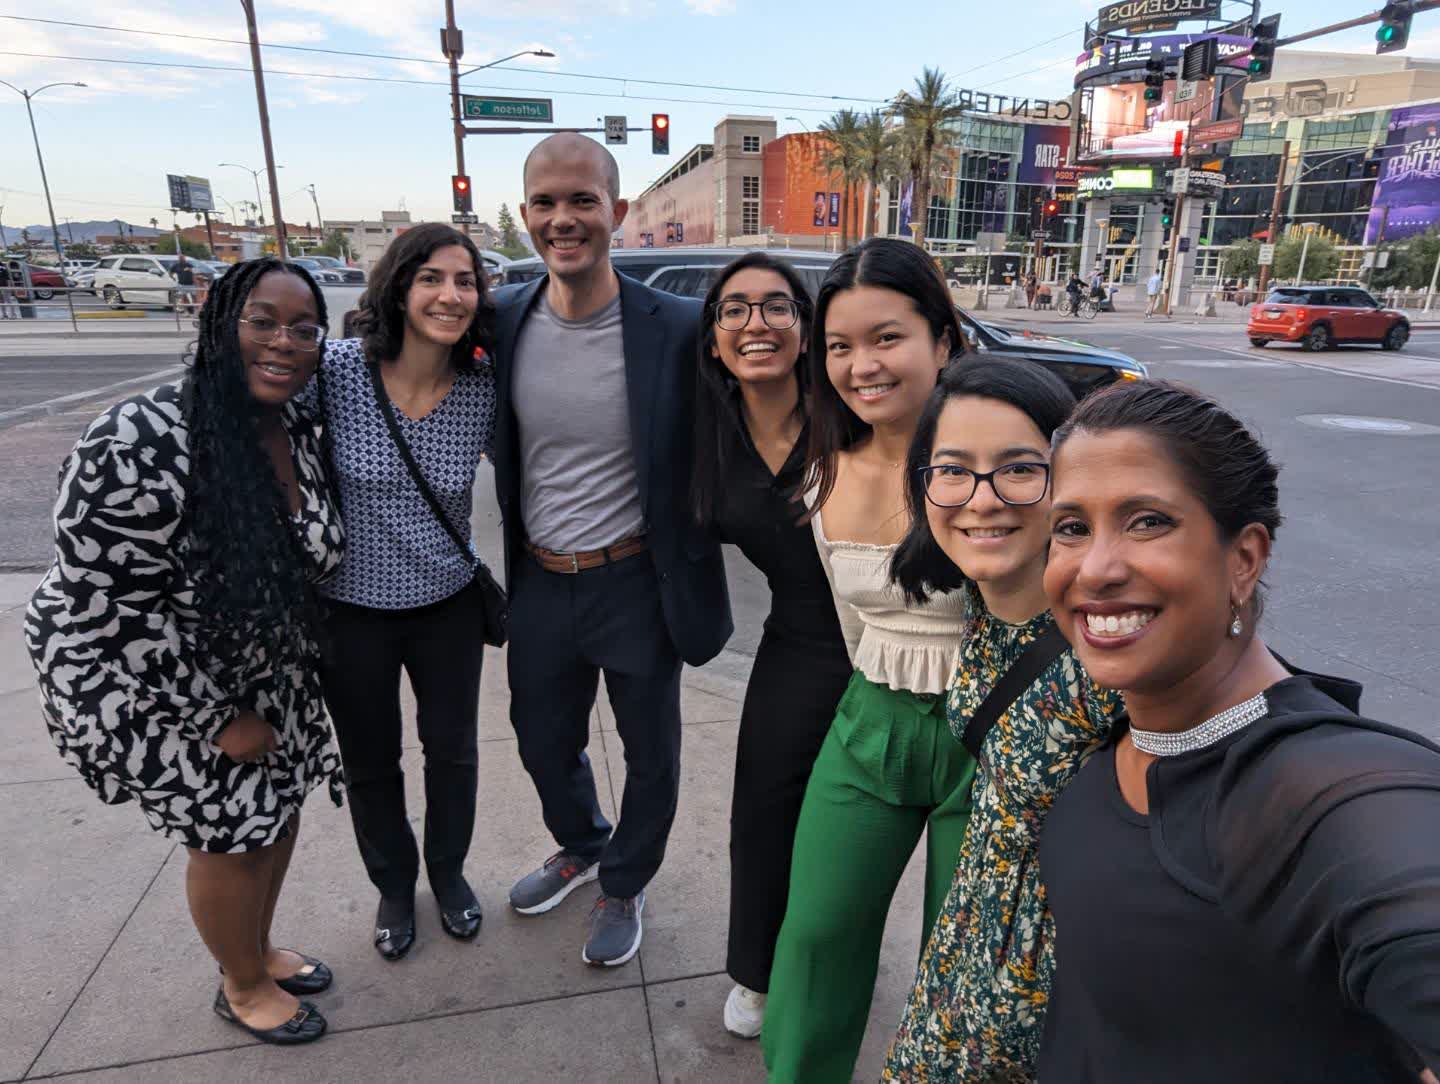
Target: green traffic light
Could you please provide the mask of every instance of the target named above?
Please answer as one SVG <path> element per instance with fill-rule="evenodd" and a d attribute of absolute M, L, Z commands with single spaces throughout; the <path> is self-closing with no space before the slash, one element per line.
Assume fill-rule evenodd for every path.
<path fill-rule="evenodd" d="M 1377 30 L 1376 35 L 1376 40 L 1382 44 L 1387 44 L 1394 40 L 1396 33 L 1396 27 L 1392 25 L 1384 25 Z"/>
<path fill-rule="evenodd" d="M 1252 58 L 1248 66 L 1249 73 L 1254 74 L 1260 73 L 1264 68 L 1264 62 L 1257 58 Z"/>

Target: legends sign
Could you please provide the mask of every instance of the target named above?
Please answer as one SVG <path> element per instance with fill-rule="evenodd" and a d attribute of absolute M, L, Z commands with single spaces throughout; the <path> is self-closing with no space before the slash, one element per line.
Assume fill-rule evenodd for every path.
<path fill-rule="evenodd" d="M 1100 9 L 1095 26 L 1097 33 L 1102 34 L 1118 31 L 1143 31 L 1153 29 L 1172 29 L 1179 21 L 1216 19 L 1220 17 L 1221 0 L 1122 0 L 1122 2 L 1107 4 Z"/>

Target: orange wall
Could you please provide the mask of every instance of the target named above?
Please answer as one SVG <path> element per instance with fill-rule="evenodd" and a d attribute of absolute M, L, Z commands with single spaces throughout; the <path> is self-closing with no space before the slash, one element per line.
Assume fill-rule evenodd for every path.
<path fill-rule="evenodd" d="M 633 200 L 623 226 L 623 245 L 627 248 L 642 247 L 641 235 L 648 232 L 654 235 L 653 245 L 657 248 L 667 247 L 666 223 L 677 222 L 683 224 L 683 245 L 707 245 L 715 243 L 715 182 L 713 158 L 666 185 Z"/>
<path fill-rule="evenodd" d="M 840 232 L 841 225 L 830 226 L 827 208 L 826 226 L 814 226 L 815 192 L 842 191 L 839 179 L 829 174 L 822 164 L 828 140 L 819 133 L 794 133 L 772 141 L 763 148 L 762 225 L 773 227 L 776 233 L 820 236 Z M 845 211 L 842 194 L 841 215 Z"/>

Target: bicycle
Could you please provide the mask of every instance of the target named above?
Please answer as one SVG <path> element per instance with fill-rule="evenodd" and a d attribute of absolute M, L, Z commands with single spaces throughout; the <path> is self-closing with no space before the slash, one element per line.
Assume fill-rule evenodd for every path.
<path fill-rule="evenodd" d="M 1067 292 L 1057 306 L 1057 312 L 1063 316 L 1076 315 L 1083 318 L 1092 320 L 1099 314 L 1099 305 L 1092 297 L 1082 296 L 1077 301 Z"/>

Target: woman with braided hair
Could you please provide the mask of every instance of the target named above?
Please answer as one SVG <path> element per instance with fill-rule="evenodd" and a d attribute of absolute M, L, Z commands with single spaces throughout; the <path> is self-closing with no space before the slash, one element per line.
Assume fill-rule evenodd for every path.
<path fill-rule="evenodd" d="M 300 807 L 309 791 L 328 779 L 337 802 L 339 761 L 325 716 L 318 678 L 318 607 L 311 585 L 339 564 L 344 535 L 322 459 L 317 422 L 294 398 L 317 369 L 327 313 L 321 292 L 303 270 L 268 257 L 239 264 L 213 287 L 199 316 L 199 337 L 185 378 L 116 404 L 92 423 L 61 467 L 55 516 L 56 558 L 28 608 L 24 634 L 39 677 L 44 717 L 60 752 L 107 804 L 137 801 L 154 830 L 188 847 L 187 895 L 194 924 L 223 973 L 213 1010 L 263 1042 L 292 1045 L 320 1038 L 327 1022 L 303 996 L 318 993 L 332 981 L 325 964 L 271 944 L 270 926 L 297 835 Z"/>

